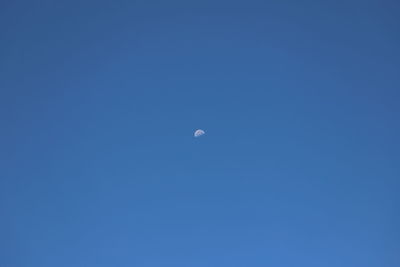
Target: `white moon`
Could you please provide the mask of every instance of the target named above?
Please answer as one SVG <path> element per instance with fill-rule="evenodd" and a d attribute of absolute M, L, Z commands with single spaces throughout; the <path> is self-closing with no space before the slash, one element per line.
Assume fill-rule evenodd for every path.
<path fill-rule="evenodd" d="M 194 137 L 199 137 L 205 134 L 205 131 L 204 131 L 200 129 L 196 130 L 194 133 Z"/>

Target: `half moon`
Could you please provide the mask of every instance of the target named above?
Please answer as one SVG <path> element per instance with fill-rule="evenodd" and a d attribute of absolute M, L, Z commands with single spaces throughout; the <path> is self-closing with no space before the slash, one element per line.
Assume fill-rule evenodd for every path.
<path fill-rule="evenodd" d="M 201 136 L 205 134 L 205 131 L 204 131 L 200 129 L 196 130 L 194 133 L 194 137 L 196 137 L 196 138 Z"/>

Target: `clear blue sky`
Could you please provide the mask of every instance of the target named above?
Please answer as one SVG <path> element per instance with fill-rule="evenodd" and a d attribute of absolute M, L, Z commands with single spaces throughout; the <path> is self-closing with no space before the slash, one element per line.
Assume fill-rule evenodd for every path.
<path fill-rule="evenodd" d="M 394 0 L 374 1 L 159 1 L 20 1 L 2 0 L 0 6 L 0 267 L 133 267 L 267 267 L 400 267 L 400 125 L 400 34 L 400 3 Z M 193 138 L 193 132 L 200 127 L 208 133 L 200 138 Z"/>

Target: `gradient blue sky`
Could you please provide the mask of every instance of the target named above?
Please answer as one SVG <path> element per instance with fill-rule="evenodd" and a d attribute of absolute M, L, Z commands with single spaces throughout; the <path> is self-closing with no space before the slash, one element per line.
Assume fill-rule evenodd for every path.
<path fill-rule="evenodd" d="M 34 1 L 2 0 L 0 6 L 0 267 L 133 267 L 222 267 L 294 267 L 400 267 L 400 141 L 400 77 L 400 5 L 397 1 L 173 1 Z M 197 139 L 192 135 L 196 128 L 206 129 L 207 134 Z"/>

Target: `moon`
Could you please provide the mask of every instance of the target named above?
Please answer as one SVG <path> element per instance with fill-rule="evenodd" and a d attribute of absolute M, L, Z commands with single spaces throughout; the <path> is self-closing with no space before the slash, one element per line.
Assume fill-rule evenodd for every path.
<path fill-rule="evenodd" d="M 201 136 L 205 134 L 205 131 L 201 129 L 199 129 L 194 132 L 194 137 L 196 137 L 196 138 Z"/>

